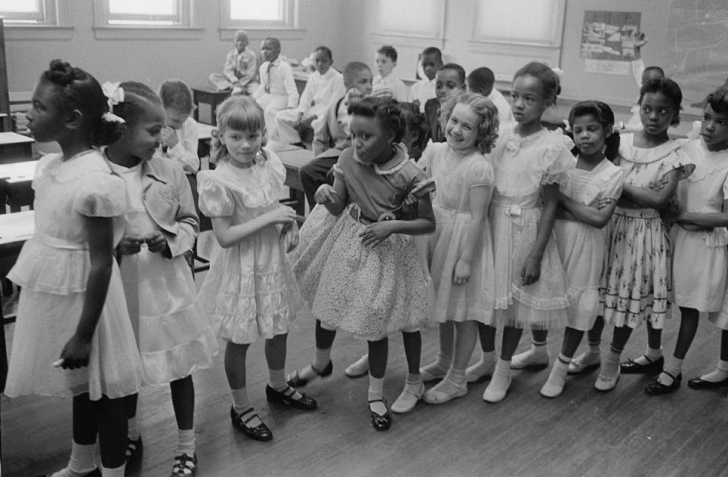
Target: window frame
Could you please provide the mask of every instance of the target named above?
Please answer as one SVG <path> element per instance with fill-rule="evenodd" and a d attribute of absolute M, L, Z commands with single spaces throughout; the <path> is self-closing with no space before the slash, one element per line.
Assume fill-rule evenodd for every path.
<path fill-rule="evenodd" d="M 230 15 L 231 7 L 231 2 L 236 0 L 222 0 L 220 3 L 220 39 L 227 41 L 232 40 L 236 31 L 242 29 L 246 30 L 252 38 L 271 36 L 275 36 L 282 40 L 290 40 L 303 39 L 307 30 L 299 25 L 299 0 L 279 0 L 284 10 L 282 19 L 278 20 L 233 20 Z"/>
<path fill-rule="evenodd" d="M 5 30 L 5 40 L 70 40 L 73 35 L 74 28 L 71 24 L 69 10 L 69 0 L 39 0 L 38 4 L 43 6 L 43 12 L 42 17 L 37 16 L 35 17 L 43 20 L 34 23 L 19 21 L 12 21 L 12 18 L 4 18 L 3 22 Z"/>
<path fill-rule="evenodd" d="M 178 23 L 169 25 L 151 23 L 156 20 L 154 15 L 128 15 L 129 23 L 111 23 L 112 19 L 108 0 L 93 0 L 94 14 L 94 32 L 96 40 L 121 40 L 130 39 L 153 40 L 157 39 L 166 40 L 198 40 L 203 38 L 204 28 L 198 28 L 195 24 L 195 2 L 191 0 L 176 0 L 178 11 L 174 18 L 178 19 Z M 138 23 L 133 22 L 134 18 L 139 19 Z"/>

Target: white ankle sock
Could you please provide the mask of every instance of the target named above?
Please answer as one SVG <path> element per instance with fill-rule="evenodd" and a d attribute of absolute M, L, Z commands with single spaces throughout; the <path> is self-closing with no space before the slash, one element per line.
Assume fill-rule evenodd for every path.
<path fill-rule="evenodd" d="M 331 348 L 323 349 L 316 348 L 315 356 L 312 365 L 319 373 L 323 372 L 328 365 L 331 359 Z"/>
<path fill-rule="evenodd" d="M 713 382 L 719 382 L 728 379 L 728 361 L 720 360 L 718 364 L 716 369 L 710 373 L 702 376 L 700 378 L 706 381 Z"/>
<path fill-rule="evenodd" d="M 137 416 L 128 419 L 128 437 L 133 440 L 139 439 L 140 435 L 140 431 L 139 429 Z"/>
<path fill-rule="evenodd" d="M 116 468 L 110 469 L 104 468 L 106 467 L 101 466 L 101 469 L 102 477 L 124 477 L 125 467 L 125 463 L 121 466 Z"/>
<path fill-rule="evenodd" d="M 232 397 L 233 403 L 233 407 L 236 413 L 240 414 L 252 407 L 249 400 L 246 387 L 242 387 L 242 388 L 231 390 Z"/>
<path fill-rule="evenodd" d="M 186 454 L 191 457 L 193 457 L 195 453 L 195 434 L 194 429 L 185 430 L 178 429 L 178 443 L 177 450 L 175 455 Z"/>
<path fill-rule="evenodd" d="M 610 349 L 605 358 L 603 358 L 601 375 L 612 377 L 616 376 L 619 370 L 620 362 L 622 351 L 616 351 L 610 347 Z"/>
<path fill-rule="evenodd" d="M 588 342 L 588 346 L 589 352 L 597 354 L 601 353 L 600 352 L 600 347 L 601 341 L 597 341 L 595 342 Z"/>
<path fill-rule="evenodd" d="M 648 347 L 644 355 L 645 356 L 654 362 L 662 357 L 662 346 L 658 349 L 653 349 Z"/>
<path fill-rule="evenodd" d="M 379 400 L 383 399 L 383 395 L 384 377 L 380 378 L 376 378 L 369 374 L 369 378 L 368 401 L 378 401 L 369 404 L 370 409 L 378 414 L 383 415 L 388 411 L 385 404 Z"/>
<path fill-rule="evenodd" d="M 274 370 L 269 368 L 269 385 L 275 390 L 281 392 L 289 388 L 286 381 L 285 368 Z"/>
<path fill-rule="evenodd" d="M 83 445 L 72 442 L 72 451 L 68 466 L 52 474 L 52 477 L 83 477 L 97 467 L 96 462 L 96 444 Z"/>
<path fill-rule="evenodd" d="M 408 372 L 406 378 L 405 384 L 408 385 L 412 384 L 413 385 L 419 385 L 422 381 L 422 379 L 420 373 L 414 374 Z"/>

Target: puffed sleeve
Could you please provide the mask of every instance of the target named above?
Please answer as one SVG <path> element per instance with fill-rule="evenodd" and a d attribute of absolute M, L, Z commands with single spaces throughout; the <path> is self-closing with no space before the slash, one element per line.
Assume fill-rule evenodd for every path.
<path fill-rule="evenodd" d="M 201 212 L 208 217 L 230 217 L 233 213 L 234 207 L 234 203 L 231 192 L 227 188 L 217 176 L 214 171 L 200 171 L 197 176 L 198 180 L 199 206 Z"/>
<path fill-rule="evenodd" d="M 284 184 L 286 177 L 286 169 L 284 165 L 278 156 L 271 150 L 266 148 L 265 151 L 270 168 L 272 172 L 280 186 Z"/>
<path fill-rule="evenodd" d="M 486 187 L 494 185 L 495 177 L 494 169 L 488 160 L 483 155 L 478 155 L 471 163 L 468 172 L 468 184 L 470 188 L 479 187 Z"/>
<path fill-rule="evenodd" d="M 669 154 L 666 160 L 666 166 L 665 173 L 675 170 L 679 170 L 679 180 L 683 180 L 691 175 L 695 169 L 696 166 L 694 161 L 683 147 L 679 147 Z"/>
<path fill-rule="evenodd" d="M 618 167 L 611 170 L 611 174 L 605 178 L 606 185 L 603 197 L 618 200 L 622 193 L 624 182 L 624 170 Z"/>
<path fill-rule="evenodd" d="M 84 180 L 75 197 L 74 204 L 74 210 L 85 216 L 94 217 L 113 217 L 122 215 L 127 207 L 126 187 L 124 181 L 120 177 L 109 174 L 94 174 L 89 176 L 87 180 Z"/>
<path fill-rule="evenodd" d="M 419 198 L 423 197 L 426 193 L 431 193 L 435 191 L 435 180 L 412 163 L 407 166 L 411 164 L 415 167 L 407 167 L 402 171 L 409 176 L 409 189 L 408 193 L 413 195 Z"/>
<path fill-rule="evenodd" d="M 432 177 L 432 170 L 433 160 L 435 153 L 436 145 L 430 142 L 424 149 L 420 158 L 417 162 L 416 165 L 425 172 L 428 176 Z"/>

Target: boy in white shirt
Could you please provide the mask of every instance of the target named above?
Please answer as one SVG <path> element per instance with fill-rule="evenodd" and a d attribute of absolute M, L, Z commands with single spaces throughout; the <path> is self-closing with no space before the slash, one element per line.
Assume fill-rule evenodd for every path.
<path fill-rule="evenodd" d="M 264 62 L 259 69 L 260 85 L 252 96 L 258 103 L 264 111 L 265 122 L 268 130 L 269 139 L 279 141 L 279 137 L 276 118 L 278 112 L 287 108 L 294 108 L 298 107 L 299 95 L 291 67 L 287 62 L 281 60 L 280 56 L 281 48 L 280 41 L 276 38 L 269 37 L 264 40 L 261 47 L 261 58 Z"/>
<path fill-rule="evenodd" d="M 316 71 L 310 75 L 300 99 L 298 109 L 288 109 L 280 111 L 277 115 L 278 129 L 281 142 L 292 144 L 299 143 L 305 135 L 304 131 L 312 128 L 314 131 L 319 128 L 325 117 L 326 112 L 331 102 L 344 95 L 346 91 L 342 74 L 331 67 L 333 62 L 332 53 L 328 47 L 320 46 L 314 51 L 314 63 Z"/>
<path fill-rule="evenodd" d="M 425 113 L 425 104 L 428 100 L 436 97 L 436 73 L 443 65 L 441 51 L 435 47 L 428 47 L 422 53 L 420 59 L 420 64 L 424 77 L 422 78 L 413 85 L 409 93 L 409 102 L 418 104 L 421 113 Z"/>
<path fill-rule="evenodd" d="M 232 94 L 242 94 L 251 95 L 258 87 L 258 81 L 257 58 L 254 52 L 247 48 L 249 43 L 248 36 L 244 30 L 238 30 L 235 35 L 235 47 L 227 54 L 222 74 L 218 73 L 212 73 L 209 77 L 210 82 L 219 89 L 223 91 L 228 89 L 232 89 Z"/>
<path fill-rule="evenodd" d="M 199 169 L 200 161 L 197 153 L 198 147 L 198 124 L 191 116 L 193 109 L 193 95 L 188 86 L 182 80 L 170 79 L 163 82 L 159 89 L 158 94 L 161 99 L 165 116 L 165 125 L 161 132 L 161 145 L 155 156 L 159 155 L 175 162 L 182 167 L 187 175 L 195 175 Z"/>
<path fill-rule="evenodd" d="M 404 83 L 392 74 L 393 70 L 397 63 L 398 53 L 392 46 L 385 45 L 378 50 L 375 60 L 376 68 L 378 73 L 373 80 L 373 94 L 381 96 L 390 96 L 400 102 L 406 102 L 408 98 L 407 89 Z"/>
<path fill-rule="evenodd" d="M 482 67 L 474 70 L 467 76 L 467 85 L 468 91 L 482 95 L 491 100 L 498 110 L 499 122 L 501 130 L 506 126 L 515 124 L 515 121 L 510 104 L 505 98 L 494 86 L 494 73 L 488 67 Z"/>

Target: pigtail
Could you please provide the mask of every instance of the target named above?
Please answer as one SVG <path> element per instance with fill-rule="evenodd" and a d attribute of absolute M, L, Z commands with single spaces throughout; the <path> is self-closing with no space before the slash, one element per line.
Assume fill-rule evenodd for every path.
<path fill-rule="evenodd" d="M 605 156 L 609 161 L 614 162 L 617 157 L 619 157 L 619 149 L 621 141 L 619 132 L 614 129 L 612 133 L 605 141 Z"/>
<path fill-rule="evenodd" d="M 227 150 L 220 140 L 220 133 L 218 129 L 212 129 L 211 134 L 210 151 L 209 162 L 216 165 L 220 159 L 227 156 Z"/>

